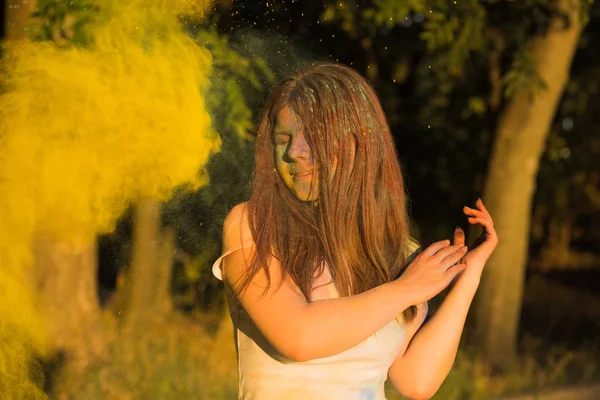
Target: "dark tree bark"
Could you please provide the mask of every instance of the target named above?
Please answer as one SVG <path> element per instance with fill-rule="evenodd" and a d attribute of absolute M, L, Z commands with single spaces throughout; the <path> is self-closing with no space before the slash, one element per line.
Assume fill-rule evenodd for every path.
<path fill-rule="evenodd" d="M 551 23 L 551 28 L 548 33 L 532 40 L 531 52 L 539 73 L 548 88 L 532 97 L 524 90 L 516 94 L 507 107 L 500 119 L 496 135 L 483 197 L 485 204 L 494 218 L 500 242 L 484 271 L 475 304 L 476 329 L 478 345 L 489 360 L 497 364 L 510 363 L 516 353 L 516 346 L 529 238 L 531 207 L 539 163 L 557 106 L 569 77 L 570 65 L 581 34 L 580 5 L 579 1 L 561 0 L 558 6 L 569 18 L 569 25 L 565 26 L 565 19 L 557 16 Z"/>

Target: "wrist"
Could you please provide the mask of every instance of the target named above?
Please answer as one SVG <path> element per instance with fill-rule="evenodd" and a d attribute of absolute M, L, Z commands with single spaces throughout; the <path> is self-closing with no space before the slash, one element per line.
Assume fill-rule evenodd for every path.
<path fill-rule="evenodd" d="M 398 305 L 401 309 L 402 312 L 411 306 L 420 304 L 418 293 L 415 292 L 413 287 L 401 278 L 401 277 L 391 282 L 390 282 L 393 286 L 395 294 L 394 298 L 397 300 Z"/>
<path fill-rule="evenodd" d="M 479 284 L 480 284 L 481 272 L 476 270 L 468 268 L 460 274 L 457 279 L 455 286 L 460 286 L 462 291 L 469 290 L 475 293 L 478 288 Z"/>

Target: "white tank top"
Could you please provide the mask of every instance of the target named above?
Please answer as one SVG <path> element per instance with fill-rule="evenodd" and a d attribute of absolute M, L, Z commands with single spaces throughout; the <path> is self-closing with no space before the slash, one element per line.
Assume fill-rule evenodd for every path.
<path fill-rule="evenodd" d="M 303 362 L 296 362 L 286 358 L 277 352 L 264 337 L 235 297 L 230 286 L 226 284 L 227 301 L 234 328 L 234 337 L 237 353 L 239 392 L 238 399 L 245 400 L 385 400 L 384 387 L 389 368 L 401 351 L 405 336 L 405 330 L 400 317 L 393 320 L 367 339 L 354 347 L 335 355 Z M 253 246 L 253 242 L 249 230 L 232 227 L 225 235 L 233 234 L 240 235 L 242 245 L 224 250 L 222 256 L 217 259 L 212 268 L 213 274 L 222 281 L 221 260 L 228 255 L 240 249 Z M 320 293 L 319 298 L 332 298 L 339 297 L 334 284 L 324 285 L 325 290 Z"/>

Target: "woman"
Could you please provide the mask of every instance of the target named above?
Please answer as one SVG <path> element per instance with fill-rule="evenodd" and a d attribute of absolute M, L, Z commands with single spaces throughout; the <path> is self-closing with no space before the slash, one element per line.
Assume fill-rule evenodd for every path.
<path fill-rule="evenodd" d="M 223 254 L 213 266 L 214 274 L 225 282 L 238 353 L 239 399 L 385 399 L 383 386 L 388 375 L 400 393 L 411 399 L 427 399 L 436 392 L 452 366 L 467 313 L 484 265 L 498 242 L 492 220 L 479 199 L 476 209 L 464 208 L 471 224 L 480 224 L 484 230 L 477 247 L 467 251 L 463 233 L 458 227 L 454 234 L 454 244 L 442 240 L 417 253 L 409 231 L 402 176 L 390 131 L 376 94 L 366 81 L 353 70 L 337 64 L 322 64 L 285 79 L 273 91 L 267 103 L 256 140 L 256 168 L 250 201 L 236 206 L 224 221 Z M 460 275 L 439 310 L 422 328 L 429 301 Z"/>

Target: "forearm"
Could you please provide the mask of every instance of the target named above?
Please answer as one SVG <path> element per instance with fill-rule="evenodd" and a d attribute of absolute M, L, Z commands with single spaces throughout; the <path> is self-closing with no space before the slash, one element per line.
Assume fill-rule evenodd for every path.
<path fill-rule="evenodd" d="M 300 335 L 300 353 L 299 358 L 306 360 L 334 355 L 351 348 L 363 341 L 387 324 L 411 305 L 410 292 L 404 289 L 403 283 L 399 281 L 392 281 L 357 295 L 333 299 L 321 300 L 311 303 L 306 307 L 301 325 L 303 329 Z"/>
<path fill-rule="evenodd" d="M 417 393 L 425 393 L 427 398 L 432 396 L 438 389 L 450 371 L 454 362 L 468 311 L 479 283 L 479 277 L 474 274 L 467 274 L 466 270 L 459 278 L 435 314 L 415 335 L 403 357 L 401 368 L 406 368 L 402 375 L 406 382 L 399 383 L 399 385 L 406 385 L 410 382 L 415 385 Z"/>

